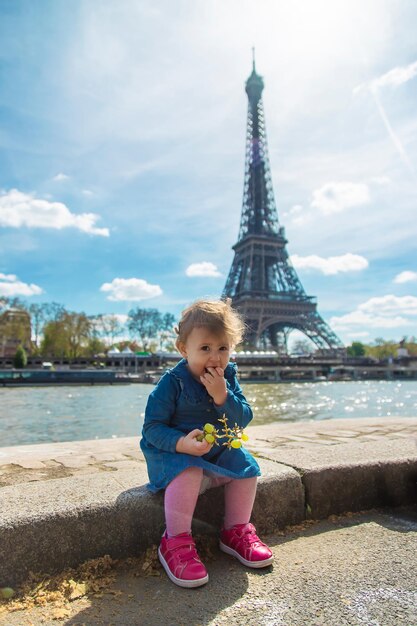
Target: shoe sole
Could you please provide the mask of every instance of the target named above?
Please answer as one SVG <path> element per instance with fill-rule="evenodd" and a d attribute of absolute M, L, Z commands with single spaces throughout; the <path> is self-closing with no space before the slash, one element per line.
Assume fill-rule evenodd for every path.
<path fill-rule="evenodd" d="M 244 565 L 251 568 L 257 568 L 255 569 L 266 567 L 272 564 L 273 560 L 274 560 L 274 556 L 272 556 L 267 559 L 260 561 L 249 561 L 244 558 L 236 551 L 228 546 L 224 544 L 220 540 L 219 546 L 222 551 L 236 558 Z"/>
<path fill-rule="evenodd" d="M 178 578 L 172 573 L 159 548 L 158 549 L 158 556 L 161 563 L 167 575 L 172 582 L 177 585 L 181 587 L 188 588 L 193 588 L 201 586 L 207 583 L 209 579 L 208 573 L 205 577 L 199 579 L 191 580 L 186 580 Z"/>

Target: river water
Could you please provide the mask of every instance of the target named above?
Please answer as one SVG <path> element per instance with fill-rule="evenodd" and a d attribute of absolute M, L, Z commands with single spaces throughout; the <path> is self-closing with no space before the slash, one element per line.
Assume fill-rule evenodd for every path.
<path fill-rule="evenodd" d="M 153 385 L 132 384 L 116 386 L 62 386 L 19 388 L 6 387 L 0 389 L 0 447 L 27 444 L 131 436 L 140 434 L 146 402 Z M 285 384 L 245 384 L 244 391 L 254 410 L 254 419 L 252 424 L 257 425 L 279 421 L 323 420 L 332 418 L 379 417 L 390 416 L 417 417 L 417 381 L 370 381 L 350 382 L 289 383 Z"/>

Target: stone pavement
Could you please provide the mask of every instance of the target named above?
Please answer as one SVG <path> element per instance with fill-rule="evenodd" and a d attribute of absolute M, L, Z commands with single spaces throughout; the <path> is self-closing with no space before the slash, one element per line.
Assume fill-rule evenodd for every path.
<path fill-rule="evenodd" d="M 114 439 L 0 448 L 0 586 L 14 584 L 25 578 L 30 570 L 51 572 L 76 565 L 86 559 L 109 554 L 117 558 L 139 553 L 158 541 L 163 527 L 163 496 L 150 495 L 144 486 L 147 480 L 145 463 L 138 446 L 138 438 Z M 253 517 L 260 532 L 271 533 L 290 524 L 297 524 L 308 518 L 323 519 L 330 515 L 382 506 L 398 506 L 416 502 L 417 466 L 417 418 L 375 418 L 371 419 L 350 419 L 254 426 L 247 429 L 250 439 L 247 446 L 258 458 L 262 472 Z M 195 531 L 215 535 L 221 522 L 222 506 L 218 488 L 201 496 L 196 512 Z"/>
<path fill-rule="evenodd" d="M 417 562 L 416 556 L 417 536 L 417 509 L 398 508 L 341 516 L 333 516 L 327 520 L 291 528 L 265 536 L 275 555 L 274 565 L 263 570 L 250 570 L 216 549 L 204 560 L 209 572 L 209 583 L 202 588 L 188 590 L 178 588 L 170 582 L 160 566 L 156 564 L 151 576 L 146 575 L 140 563 L 123 565 L 117 571 L 114 582 L 97 593 L 92 593 L 58 607 L 52 603 L 0 616 L 0 626 L 53 626 L 59 623 L 57 616 L 61 615 L 66 626 L 167 626 L 415 626 L 417 622 Z"/>
<path fill-rule="evenodd" d="M 143 458 L 139 448 L 139 437 L 128 437 L 99 440 L 12 446 L 0 448 L 0 487 L 86 474 L 115 471 L 123 469 L 142 469 Z M 326 420 L 319 422 L 278 423 L 264 426 L 250 426 L 247 431 L 251 438 L 246 447 L 252 450 L 266 455 L 278 449 L 280 462 L 292 461 L 294 451 L 307 452 L 310 459 L 318 451 L 322 454 L 322 448 L 344 444 L 363 444 L 406 440 L 417 443 L 417 418 L 361 418 L 357 419 Z M 339 454 L 340 449 L 334 450 Z"/>

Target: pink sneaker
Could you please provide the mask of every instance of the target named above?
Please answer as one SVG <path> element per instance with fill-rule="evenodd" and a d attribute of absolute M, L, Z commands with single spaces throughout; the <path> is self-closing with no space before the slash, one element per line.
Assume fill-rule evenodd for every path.
<path fill-rule="evenodd" d="M 240 562 L 249 567 L 254 568 L 260 568 L 268 566 L 272 563 L 274 558 L 272 553 L 268 546 L 261 541 L 257 535 L 255 527 L 251 523 L 235 525 L 230 530 L 222 529 L 220 537 L 220 549 L 225 552 L 237 558 Z"/>
<path fill-rule="evenodd" d="M 159 559 L 167 574 L 171 581 L 182 587 L 191 588 L 200 586 L 208 582 L 208 574 L 206 569 L 199 557 L 192 536 L 187 533 L 180 534 L 168 540 L 165 532 L 161 540 L 158 552 Z"/>

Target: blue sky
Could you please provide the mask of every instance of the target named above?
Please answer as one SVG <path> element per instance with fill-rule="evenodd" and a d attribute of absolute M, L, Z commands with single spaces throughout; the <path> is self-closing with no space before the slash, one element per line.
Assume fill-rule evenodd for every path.
<path fill-rule="evenodd" d="M 1 0 L 0 9 L 0 294 L 20 296 L 30 302 L 62 302 L 69 310 L 126 315 L 132 306 L 153 307 L 176 314 L 197 296 L 220 296 L 233 258 L 232 246 L 237 239 L 242 201 L 247 100 L 243 85 L 251 70 L 251 48 L 255 45 L 257 71 L 265 78 L 264 102 L 273 181 L 280 222 L 287 229 L 288 249 L 306 292 L 318 298 L 318 310 L 345 342 L 417 335 L 417 222 L 416 215 L 417 193 L 417 4 L 412 0 L 319 0 L 303 1 L 129 0 L 42 0 Z"/>

